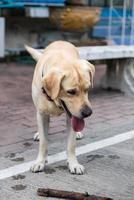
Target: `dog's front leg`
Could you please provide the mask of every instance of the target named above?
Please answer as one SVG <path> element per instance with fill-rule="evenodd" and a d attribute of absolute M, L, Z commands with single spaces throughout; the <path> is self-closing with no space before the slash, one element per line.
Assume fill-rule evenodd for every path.
<path fill-rule="evenodd" d="M 49 123 L 49 115 L 47 115 L 43 113 L 37 112 L 37 121 L 39 134 L 40 138 L 39 143 L 39 151 L 38 156 L 36 160 L 36 163 L 31 167 L 31 171 L 34 172 L 39 172 L 44 170 L 45 164 L 47 161 L 47 141 L 46 137 L 48 133 Z"/>
<path fill-rule="evenodd" d="M 67 149 L 67 153 L 68 161 L 67 159 L 69 170 L 72 174 L 83 174 L 84 172 L 84 167 L 81 165 L 79 163 L 77 159 L 75 154 L 76 140 L 76 135 L 75 135 L 76 133 L 72 130 L 70 122 L 70 119 L 68 117 L 67 115 L 67 130 L 69 133 L 68 140 Z"/>

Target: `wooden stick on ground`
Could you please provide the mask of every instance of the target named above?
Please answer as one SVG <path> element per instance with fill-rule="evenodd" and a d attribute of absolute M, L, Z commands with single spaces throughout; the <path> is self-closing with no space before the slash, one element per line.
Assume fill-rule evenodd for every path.
<path fill-rule="evenodd" d="M 46 189 L 44 188 L 38 188 L 37 193 L 39 196 L 50 197 L 54 197 L 67 199 L 74 200 L 112 200 L 111 198 L 103 197 L 99 197 L 94 195 L 90 195 L 87 193 L 72 192 L 60 190 L 51 189 L 47 188 Z"/>

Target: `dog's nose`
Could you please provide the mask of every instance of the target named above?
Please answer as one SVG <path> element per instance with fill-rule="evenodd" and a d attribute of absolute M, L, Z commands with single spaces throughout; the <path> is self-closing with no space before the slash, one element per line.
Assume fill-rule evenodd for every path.
<path fill-rule="evenodd" d="M 89 117 L 92 113 L 92 109 L 86 105 L 87 106 L 83 106 L 85 107 L 81 110 L 81 114 L 83 118 Z"/>

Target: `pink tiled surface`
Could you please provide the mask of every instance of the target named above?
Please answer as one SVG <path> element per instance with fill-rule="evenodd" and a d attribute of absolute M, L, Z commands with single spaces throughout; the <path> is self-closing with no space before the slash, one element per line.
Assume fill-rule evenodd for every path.
<path fill-rule="evenodd" d="M 8 146 L 14 144 L 24 144 L 27 142 L 32 141 L 33 133 L 37 131 L 36 118 L 36 114 L 34 106 L 32 102 L 31 93 L 31 84 L 34 67 L 29 66 L 25 66 L 14 63 L 9 64 L 0 64 L 0 147 Z M 93 105 L 93 109 L 94 113 L 91 118 L 87 119 L 87 127 L 94 128 L 99 128 L 107 126 L 116 124 L 120 124 L 133 119 L 134 121 L 134 99 L 126 96 L 116 91 L 107 92 L 100 89 L 96 89 L 91 92 L 91 100 Z M 57 118 L 55 117 L 51 119 L 50 129 L 49 134 L 57 134 L 65 131 L 65 120 L 64 115 Z M 102 66 L 96 68 L 95 84 L 95 88 L 99 86 L 99 80 L 103 73 L 104 75 L 104 67 Z"/>

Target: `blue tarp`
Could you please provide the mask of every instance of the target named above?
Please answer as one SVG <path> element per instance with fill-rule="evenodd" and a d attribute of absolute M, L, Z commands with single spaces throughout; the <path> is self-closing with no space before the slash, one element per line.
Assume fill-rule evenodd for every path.
<path fill-rule="evenodd" d="M 121 17 L 123 17 L 123 9 L 121 8 L 114 8 L 112 11 L 112 18 L 116 18 L 120 16 Z M 100 17 L 102 18 L 107 17 L 105 18 L 109 17 L 110 13 L 110 8 L 102 8 L 101 12 L 101 16 Z M 128 9 L 127 8 L 126 13 L 127 18 L 128 16 L 132 16 L 132 9 Z"/>
<path fill-rule="evenodd" d="M 121 44 L 122 26 L 123 13 L 123 9 L 121 8 L 117 8 L 113 10 L 112 11 L 111 31 L 111 38 L 115 43 L 120 44 Z M 99 21 L 93 28 L 93 37 L 102 38 L 108 38 L 108 31 L 109 21 L 110 9 L 108 8 L 102 8 L 100 16 L 100 20 Z M 132 23 L 131 19 L 132 15 L 132 9 L 127 9 L 126 12 L 125 30 L 125 44 L 130 44 L 130 36 L 132 29 Z M 134 40 L 133 43 L 134 45 Z"/>
<path fill-rule="evenodd" d="M 0 8 L 8 8 L 17 7 L 32 6 L 52 6 L 50 5 L 55 6 L 63 6 L 65 1 L 66 0 L 1 0 L 0 3 Z"/>

